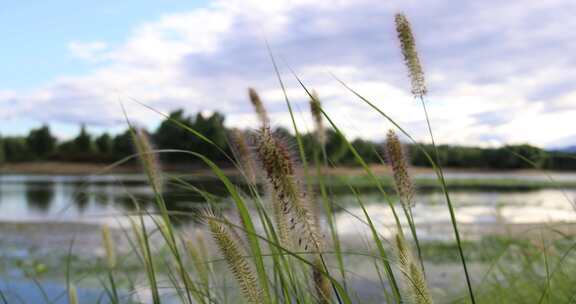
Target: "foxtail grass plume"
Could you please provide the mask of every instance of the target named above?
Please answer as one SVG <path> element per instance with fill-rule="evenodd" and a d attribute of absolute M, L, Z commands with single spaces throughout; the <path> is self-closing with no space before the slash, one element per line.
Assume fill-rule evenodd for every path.
<path fill-rule="evenodd" d="M 295 175 L 294 162 L 286 145 L 271 133 L 269 127 L 265 127 L 258 133 L 256 150 L 274 194 L 273 202 L 275 207 L 278 228 L 282 237 L 282 233 L 291 233 L 291 240 L 306 251 L 314 253 L 312 272 L 313 281 L 319 303 L 330 303 L 331 291 L 328 279 L 322 270 L 323 266 L 320 255 L 323 245 L 316 219 L 309 203 L 306 202 L 305 194 Z M 286 228 L 288 232 L 283 232 Z"/>
<path fill-rule="evenodd" d="M 267 112 L 260 98 L 260 97 L 254 88 L 249 88 L 249 97 L 251 102 L 260 121 L 262 126 L 268 126 L 269 124 L 269 120 Z"/>
<path fill-rule="evenodd" d="M 245 257 L 246 256 L 237 238 L 231 233 L 230 228 L 225 222 L 224 218 L 217 216 L 211 211 L 206 211 L 205 216 L 208 226 L 219 250 L 223 256 L 227 263 L 240 287 L 241 292 L 248 303 L 255 304 L 264 303 L 263 298 L 263 292 L 258 283 L 256 274 L 251 265 Z"/>
<path fill-rule="evenodd" d="M 206 267 L 206 261 L 196 244 L 195 243 L 189 240 L 186 243 L 187 249 L 195 269 L 198 275 L 202 280 L 203 281 L 207 281 L 206 279 L 208 276 L 208 271 Z"/>
<path fill-rule="evenodd" d="M 207 260 L 209 256 L 208 253 L 208 247 L 207 247 L 204 235 L 201 231 L 197 231 L 195 235 L 196 244 L 197 244 L 198 251 L 200 254 L 202 259 Z M 209 269 L 211 264 L 208 265 Z"/>
<path fill-rule="evenodd" d="M 245 176 L 249 183 L 255 184 L 257 180 L 256 175 L 256 166 L 254 158 L 246 139 L 246 137 L 242 131 L 238 129 L 233 129 L 231 132 L 232 149 L 239 161 L 240 168 Z"/>
<path fill-rule="evenodd" d="M 420 98 L 426 95 L 427 91 L 423 69 L 417 52 L 415 40 L 412 32 L 410 23 L 404 14 L 396 14 L 395 19 L 397 35 L 400 42 L 401 49 L 405 64 L 407 66 L 412 88 L 412 94 L 416 97 Z"/>
<path fill-rule="evenodd" d="M 266 193 L 270 196 L 272 210 L 274 222 L 276 223 L 276 231 L 279 242 L 281 246 L 289 250 L 293 250 L 293 245 L 288 216 L 284 213 L 282 207 L 282 203 L 279 199 L 279 195 L 275 191 L 274 187 L 268 182 L 264 183 Z"/>
<path fill-rule="evenodd" d="M 321 245 L 321 239 L 318 233 L 310 206 L 305 200 L 305 194 L 295 175 L 294 162 L 290 153 L 287 147 L 283 142 L 273 135 L 269 127 L 265 127 L 258 133 L 256 151 L 266 175 L 267 180 L 271 185 L 273 192 L 276 196 L 274 202 L 278 204 L 283 216 L 290 225 L 289 229 L 292 233 L 293 238 L 297 244 L 307 250 L 320 251 Z"/>
<path fill-rule="evenodd" d="M 159 161 L 154 151 L 151 143 L 148 136 L 145 131 L 141 129 L 138 129 L 133 132 L 133 140 L 135 144 L 137 152 L 139 155 L 143 168 L 147 176 L 149 182 L 153 189 L 155 193 L 161 193 L 163 188 L 163 181 Z"/>
<path fill-rule="evenodd" d="M 102 233 L 103 243 L 105 251 L 108 269 L 114 269 L 116 266 L 116 256 L 114 242 L 113 242 L 111 234 L 108 225 L 104 225 L 102 228 Z"/>
<path fill-rule="evenodd" d="M 208 293 L 210 286 L 210 275 L 211 271 L 210 264 L 207 257 L 208 257 L 206 245 L 204 239 L 203 233 L 197 231 L 195 241 L 189 240 L 186 242 L 186 246 L 193 265 L 195 269 L 197 275 L 200 281 L 204 286 Z"/>
<path fill-rule="evenodd" d="M 312 273 L 317 300 L 317 303 L 325 304 L 329 304 L 330 302 L 332 291 L 330 282 L 322 271 L 323 267 L 322 263 L 319 257 L 316 257 L 313 262 L 313 269 Z"/>
<path fill-rule="evenodd" d="M 310 109 L 315 125 L 315 133 L 318 143 L 323 147 L 326 143 L 326 135 L 322 117 L 321 103 L 316 92 L 313 92 L 310 101 Z"/>
<path fill-rule="evenodd" d="M 394 181 L 398 194 L 402 203 L 406 207 L 413 207 L 414 204 L 413 199 L 414 194 L 413 185 L 408 170 L 408 166 L 405 155 L 403 151 L 401 142 L 393 130 L 389 130 L 387 134 L 385 147 L 387 159 L 393 173 Z"/>
<path fill-rule="evenodd" d="M 403 275 L 407 291 L 411 299 L 411 303 L 422 304 L 432 304 L 433 302 L 429 292 L 425 278 L 419 265 L 415 262 L 404 238 L 401 234 L 396 234 L 396 240 L 397 252 L 400 269 Z"/>
<path fill-rule="evenodd" d="M 199 272 L 200 278 L 203 282 L 206 288 L 209 289 L 210 287 L 210 276 L 213 271 L 212 264 L 209 260 L 208 248 L 206 244 L 205 237 L 205 232 L 197 230 L 195 234 L 195 243 L 194 249 L 197 254 L 197 258 L 193 262 L 196 266 L 197 271 Z"/>

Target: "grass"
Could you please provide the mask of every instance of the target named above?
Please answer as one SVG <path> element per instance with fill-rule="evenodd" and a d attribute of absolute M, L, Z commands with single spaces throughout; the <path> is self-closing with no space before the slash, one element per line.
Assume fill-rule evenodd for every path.
<path fill-rule="evenodd" d="M 410 179 L 406 171 L 389 176 L 380 174 L 367 164 L 320 103 L 318 95 L 309 90 L 295 72 L 291 72 L 312 101 L 318 135 L 324 120 L 340 136 L 363 173 L 355 176 L 324 176 L 323 172 L 331 163 L 323 148 L 314 152 L 314 159 L 306 159 L 302 140 L 277 62 L 270 51 L 271 59 L 291 117 L 299 151 L 294 154 L 285 142 L 273 133 L 262 101 L 253 89 L 249 94 L 260 121 L 259 130 L 246 135 L 253 139 L 242 143 L 251 148 L 237 148 L 235 155 L 229 155 L 198 131 L 177 123 L 207 145 L 214 146 L 242 173 L 234 178 L 210 159 L 196 151 L 155 150 L 147 135 L 127 122 L 132 133 L 136 154 L 116 164 L 138 157 L 153 193 L 154 212 L 144 209 L 139 197 L 129 196 L 137 212 L 130 217 L 130 225 L 122 227 L 120 233 L 129 250 L 120 251 L 107 227 L 102 234 L 105 253 L 98 261 L 78 261 L 72 249 L 56 270 L 66 274 L 67 293 L 70 303 L 82 303 L 76 288 L 86 281 L 97 282 L 102 291 L 100 302 L 121 303 L 141 302 L 166 303 L 170 299 L 183 303 L 362 303 L 367 300 L 360 287 L 351 277 L 356 275 L 354 260 L 370 265 L 379 299 L 391 303 L 423 303 L 444 302 L 467 303 L 533 303 L 568 303 L 576 299 L 572 287 L 575 282 L 574 239 L 551 226 L 540 232 L 540 238 L 522 240 L 492 237 L 473 242 L 461 239 L 449 190 L 460 188 L 476 188 L 536 189 L 544 187 L 574 187 L 573 183 L 548 180 L 529 181 L 510 178 L 476 179 L 448 179 L 437 161 L 437 153 L 429 154 L 422 148 L 433 169 L 434 177 Z M 419 242 L 411 211 L 412 183 L 419 189 L 436 188 L 442 193 L 450 216 L 453 242 Z M 157 153 L 181 153 L 204 164 L 221 188 L 220 193 L 212 193 L 190 181 L 162 172 Z M 203 224 L 204 232 L 194 236 L 177 227 L 177 216 L 167 208 L 167 182 L 175 183 L 200 197 L 209 207 L 203 213 L 177 214 L 191 217 Z M 423 73 L 408 22 L 402 14 L 395 17 L 402 49 L 411 79 L 413 95 L 422 102 L 433 145 L 434 138 L 424 99 L 426 92 Z M 335 206 L 333 196 L 338 191 L 345 191 L 355 198 L 355 203 L 364 213 L 356 217 L 357 225 L 366 227 L 370 231 L 351 247 L 343 243 L 334 221 L 335 207 L 345 210 L 347 206 Z M 368 212 L 363 202 L 367 192 L 376 193 L 391 211 L 395 225 L 391 228 L 394 238 L 386 238 L 376 227 L 381 220 Z M 450 287 L 437 284 L 440 278 L 428 269 L 432 263 L 453 269 L 460 290 L 447 292 Z M 340 82 L 361 101 L 369 105 L 400 132 L 417 144 L 405 129 L 384 112 L 345 83 Z M 34 278 L 46 271 L 40 262 L 30 260 L 19 265 Z M 396 157 L 390 159 L 392 168 L 406 169 L 399 150 Z M 223 200 L 233 206 L 230 210 L 221 210 Z M 409 223 L 410 232 L 401 223 L 401 216 Z M 260 167 L 246 166 L 249 160 L 258 163 Z M 470 266 L 481 265 L 482 274 Z"/>

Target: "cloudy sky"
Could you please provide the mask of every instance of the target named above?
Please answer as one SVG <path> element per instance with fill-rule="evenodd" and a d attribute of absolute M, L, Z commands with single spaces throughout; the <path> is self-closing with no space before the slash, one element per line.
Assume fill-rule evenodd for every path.
<path fill-rule="evenodd" d="M 390 125 L 333 79 L 331 72 L 378 105 L 419 139 L 426 140 L 422 109 L 412 97 L 394 30 L 393 17 L 396 12 L 404 11 L 412 22 L 429 87 L 427 101 L 437 139 L 441 142 L 476 145 L 498 145 L 506 143 L 527 143 L 548 147 L 576 144 L 576 18 L 576 0 L 494 0 L 472 1 L 440 0 L 413 1 L 351 0 L 280 1 L 242 0 L 199 1 L 169 0 L 161 1 L 127 0 L 79 1 L 63 0 L 41 1 L 24 0 L 5 3 L 0 8 L 0 35 L 3 44 L 0 60 L 0 133 L 5 134 L 25 134 L 29 128 L 48 122 L 60 137 L 74 136 L 80 123 L 86 123 L 93 132 L 118 131 L 124 127 L 119 101 L 126 103 L 131 120 L 154 129 L 161 116 L 133 102 L 138 100 L 164 112 L 179 108 L 192 112 L 217 110 L 226 113 L 228 126 L 252 127 L 256 124 L 245 91 L 251 86 L 259 90 L 276 126 L 289 125 L 289 119 L 283 97 L 266 50 L 265 38 L 277 57 L 290 99 L 294 102 L 301 127 L 305 129 L 311 126 L 305 94 L 288 71 L 291 66 L 309 87 L 316 89 L 327 111 L 349 136 L 381 139 Z"/>

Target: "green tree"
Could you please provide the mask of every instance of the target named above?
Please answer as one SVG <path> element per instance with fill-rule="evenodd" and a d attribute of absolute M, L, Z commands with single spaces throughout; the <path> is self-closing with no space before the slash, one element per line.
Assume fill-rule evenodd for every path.
<path fill-rule="evenodd" d="M 93 141 L 91 136 L 86 130 L 85 125 L 82 125 L 80 131 L 79 135 L 73 140 L 74 146 L 74 152 L 78 154 L 89 154 L 94 153 L 95 149 Z"/>
<path fill-rule="evenodd" d="M 71 157 L 71 155 L 75 153 L 75 145 L 73 140 L 68 140 L 58 144 L 57 149 L 60 158 L 64 159 L 64 160 Z"/>
<path fill-rule="evenodd" d="M 99 153 L 106 155 L 112 155 L 113 145 L 112 137 L 107 133 L 103 133 L 103 134 L 96 138 L 95 141 L 96 146 Z"/>
<path fill-rule="evenodd" d="M 112 151 L 113 155 L 116 159 L 120 159 L 128 156 L 134 154 L 134 149 L 132 143 L 132 136 L 130 130 L 127 130 L 123 133 L 119 134 L 115 136 L 112 142 Z"/>
<path fill-rule="evenodd" d="M 329 159 L 333 162 L 337 164 L 343 161 L 348 152 L 347 146 L 344 140 L 333 130 L 329 129 L 326 133 L 327 139 L 326 148 Z"/>
<path fill-rule="evenodd" d="M 521 169 L 542 168 L 546 161 L 546 153 L 542 149 L 529 145 L 526 144 L 522 145 L 505 146 L 503 149 L 509 156 L 505 164 L 507 168 Z"/>
<path fill-rule="evenodd" d="M 356 150 L 362 157 L 367 163 L 378 163 L 383 158 L 382 151 L 381 153 L 382 148 L 378 145 L 371 141 L 361 139 L 357 139 L 352 142 L 352 144 Z M 349 163 L 354 164 L 356 161 L 350 151 L 347 155 L 346 162 Z"/>
<path fill-rule="evenodd" d="M 5 158 L 4 146 L 4 142 L 2 137 L 0 137 L 0 163 L 4 163 L 6 159 Z"/>
<path fill-rule="evenodd" d="M 178 110 L 170 113 L 168 118 L 161 122 L 153 137 L 158 149 L 176 149 L 196 152 L 201 153 L 214 160 L 223 160 L 224 156 L 217 148 L 199 138 L 185 128 L 190 128 L 201 134 L 223 149 L 227 149 L 227 130 L 224 125 L 225 116 L 217 112 L 207 116 L 198 113 L 194 118 L 185 115 L 183 110 Z M 168 153 L 160 156 L 163 160 L 171 162 L 182 162 L 195 161 L 190 155 L 174 153 Z"/>
<path fill-rule="evenodd" d="M 168 117 L 164 120 L 161 123 L 157 129 L 153 137 L 155 143 L 159 149 L 169 149 L 192 150 L 193 146 L 196 141 L 196 137 L 182 126 L 189 128 L 194 128 L 192 117 L 185 116 L 183 110 L 178 110 L 170 113 Z M 191 160 L 190 156 L 176 153 L 161 154 L 162 160 L 173 162 L 183 162 Z"/>
<path fill-rule="evenodd" d="M 5 158 L 7 162 L 16 162 L 27 161 L 32 159 L 32 155 L 26 143 L 26 138 L 20 137 L 3 137 L 3 145 Z"/>
<path fill-rule="evenodd" d="M 216 145 L 222 148 L 227 147 L 227 131 L 224 125 L 225 117 L 221 114 L 217 112 L 205 117 L 202 113 L 198 113 L 192 127 L 200 133 L 211 140 Z M 210 157 L 215 160 L 220 160 L 224 159 L 223 155 L 218 150 L 218 148 L 203 141 L 199 137 L 194 136 L 192 141 L 193 145 L 191 150 L 201 153 Z"/>
<path fill-rule="evenodd" d="M 44 159 L 54 152 L 56 145 L 56 138 L 52 135 L 48 126 L 44 124 L 42 127 L 35 129 L 31 130 L 28 135 L 26 139 L 26 144 L 34 157 L 37 159 Z"/>

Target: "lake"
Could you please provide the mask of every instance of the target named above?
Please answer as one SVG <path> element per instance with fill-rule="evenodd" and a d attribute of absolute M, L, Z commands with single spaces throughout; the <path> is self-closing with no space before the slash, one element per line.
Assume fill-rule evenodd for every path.
<path fill-rule="evenodd" d="M 63 271 L 53 270 L 72 245 L 76 255 L 88 259 L 93 256 L 101 258 L 103 254 L 99 226 L 104 223 L 116 228 L 127 227 L 126 215 L 135 213 L 134 200 L 138 201 L 148 210 L 153 213 L 156 207 L 151 203 L 152 193 L 141 174 L 83 176 L 45 175 L 0 175 L 0 226 L 3 232 L 0 236 L 0 253 L 3 257 L 2 271 L 4 280 L 0 288 L 16 297 L 24 297 L 26 303 L 36 303 L 42 296 L 35 282 L 30 279 L 30 271 L 44 273 L 36 268 L 48 267 L 40 280 L 50 298 L 58 300 L 54 303 L 65 303 Z M 522 235 L 540 225 L 558 225 L 559 229 L 571 232 L 576 216 L 572 203 L 576 195 L 576 188 L 561 189 L 546 187 L 527 188 L 517 187 L 482 187 L 480 182 L 478 187 L 454 187 L 450 193 L 463 236 L 467 240 L 479 240 L 488 235 Z M 413 214 L 420 237 L 425 241 L 453 241 L 453 234 L 443 192 L 436 188 L 422 187 L 417 194 Z M 360 220 L 364 216 L 354 197 L 342 187 L 333 191 L 333 201 L 336 207 L 336 224 L 344 243 L 351 247 L 362 244 L 369 230 Z M 393 232 L 394 222 L 390 210 L 382 196 L 372 188 L 363 188 L 362 200 L 380 233 L 389 237 Z M 165 196 L 170 211 L 194 214 L 206 207 L 201 197 L 178 185 L 168 184 Z M 493 184 L 499 177 L 529 183 L 549 180 L 548 176 L 533 174 L 452 172 L 447 174 L 447 179 L 457 181 L 473 180 L 477 183 L 483 179 Z M 216 180 L 195 177 L 192 181 L 199 188 L 221 195 L 226 194 L 223 188 Z M 102 294 L 98 291 L 98 283 L 85 280 L 80 289 L 83 298 L 95 300 Z M 178 216 L 178 229 L 187 232 L 201 230 L 202 226 L 191 217 Z M 576 183 L 576 174 L 554 174 L 553 179 L 562 183 Z M 370 294 L 371 279 L 364 276 L 352 282 Z M 226 213 L 234 214 L 227 201 L 224 197 L 221 205 Z M 434 179 L 429 173 L 416 175 L 416 179 Z M 364 267 L 361 261 L 357 261 L 359 271 Z M 396 197 L 390 196 L 391 201 L 396 201 Z"/>

